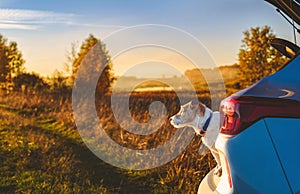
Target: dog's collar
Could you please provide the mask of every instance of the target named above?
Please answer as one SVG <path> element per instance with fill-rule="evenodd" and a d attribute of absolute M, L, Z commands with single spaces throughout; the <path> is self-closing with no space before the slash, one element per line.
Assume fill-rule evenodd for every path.
<path fill-rule="evenodd" d="M 211 112 L 213 111 L 209 111 L 209 116 L 206 120 L 202 128 L 201 129 L 200 133 L 199 134 L 200 136 L 204 136 L 210 123 L 213 113 Z"/>

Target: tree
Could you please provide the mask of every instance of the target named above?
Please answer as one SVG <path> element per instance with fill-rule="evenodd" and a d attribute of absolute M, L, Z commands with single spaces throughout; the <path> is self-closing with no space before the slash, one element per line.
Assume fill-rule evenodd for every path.
<path fill-rule="evenodd" d="M 240 86 L 244 88 L 249 86 L 258 81 L 262 78 L 266 76 L 274 73 L 282 67 L 286 63 L 287 59 L 283 56 L 274 48 L 270 45 L 270 41 L 276 37 L 272 32 L 269 26 L 265 26 L 260 28 L 261 27 L 252 28 L 249 30 L 244 32 L 244 38 L 242 41 L 242 45 L 239 54 L 238 54 L 240 70 Z"/>
<path fill-rule="evenodd" d="M 7 39 L 5 39 L 1 34 L 0 36 L 0 81 L 1 87 L 5 87 L 9 84 L 7 83 L 12 83 L 14 77 L 18 76 L 20 74 L 24 71 L 24 66 L 25 61 L 22 57 L 22 53 L 18 50 L 16 42 L 10 42 L 8 45 Z"/>
<path fill-rule="evenodd" d="M 73 56 L 69 57 L 74 59 L 72 65 L 72 73 L 71 77 L 74 84 L 75 77 L 80 83 L 88 83 L 92 80 L 98 80 L 97 85 L 96 93 L 104 94 L 108 93 L 109 90 L 114 79 L 111 68 L 112 68 L 112 63 L 105 46 L 100 40 L 96 38 L 92 34 L 81 44 L 80 50 L 75 58 L 74 57 L 74 51 L 71 52 Z M 78 74 L 78 70 L 81 66 L 80 74 Z M 101 77 L 94 77 L 99 75 Z M 101 76 L 100 74 L 101 71 Z"/>
<path fill-rule="evenodd" d="M 11 76 L 14 77 L 23 73 L 24 71 L 24 66 L 25 61 L 22 57 L 22 53 L 18 50 L 16 42 L 10 42 L 8 49 L 8 56 Z"/>
<path fill-rule="evenodd" d="M 8 51 L 7 44 L 7 40 L 5 39 L 0 35 L 0 83 L 5 83 L 7 79 L 9 72 L 9 62 L 7 56 Z"/>

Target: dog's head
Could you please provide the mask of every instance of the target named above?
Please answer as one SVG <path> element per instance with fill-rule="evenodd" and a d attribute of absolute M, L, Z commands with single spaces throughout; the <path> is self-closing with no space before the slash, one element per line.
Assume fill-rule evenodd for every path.
<path fill-rule="evenodd" d="M 181 106 L 180 111 L 169 119 L 171 124 L 176 128 L 181 128 L 186 126 L 190 123 L 195 119 L 196 115 L 202 116 L 203 117 L 205 113 L 206 106 L 204 104 L 200 103 L 194 104 L 191 102 Z"/>

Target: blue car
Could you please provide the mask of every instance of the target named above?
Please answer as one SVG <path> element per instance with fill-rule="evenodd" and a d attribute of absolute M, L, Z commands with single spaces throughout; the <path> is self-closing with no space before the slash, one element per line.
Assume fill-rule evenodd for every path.
<path fill-rule="evenodd" d="M 219 152 L 222 166 L 222 176 L 218 177 L 211 172 L 204 178 L 199 187 L 198 193 L 202 194 L 217 193 L 266 194 L 300 194 L 300 56 L 299 54 L 300 48 L 292 43 L 281 39 L 274 39 L 273 46 L 278 50 L 291 59 L 284 67 L 274 74 L 264 78 L 255 84 L 223 100 L 220 106 L 221 124 L 220 132 L 215 145 Z M 300 24 L 300 0 L 265 0 L 274 5 L 297 23 Z"/>

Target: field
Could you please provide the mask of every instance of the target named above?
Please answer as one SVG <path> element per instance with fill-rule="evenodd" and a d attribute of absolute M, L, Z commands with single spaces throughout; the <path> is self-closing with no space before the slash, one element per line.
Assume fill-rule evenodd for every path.
<path fill-rule="evenodd" d="M 146 88 L 147 89 L 155 87 L 167 88 L 170 86 L 177 91 L 184 90 L 190 90 L 194 88 L 198 89 L 202 91 L 208 90 L 207 84 L 208 82 L 212 84 L 216 87 L 225 83 L 227 90 L 228 94 L 231 94 L 237 91 L 234 89 L 239 79 L 239 66 L 235 64 L 236 65 L 225 66 L 221 66 L 216 68 L 210 69 L 194 69 L 186 70 L 183 76 L 164 77 L 151 79 L 147 78 L 139 78 L 132 76 L 123 76 L 118 79 L 114 86 L 114 90 L 125 91 L 132 91 L 132 86 L 136 86 L 137 88 L 142 89 Z M 220 74 L 222 76 L 216 76 Z"/>
<path fill-rule="evenodd" d="M 199 184 L 207 172 L 215 166 L 215 162 L 209 153 L 200 156 L 198 150 L 202 139 L 195 136 L 187 147 L 173 160 L 164 165 L 149 170 L 130 170 L 115 167 L 102 161 L 91 152 L 83 142 L 74 122 L 71 98 L 71 91 L 66 91 L 62 93 L 45 92 L 41 93 L 32 91 L 27 93 L 19 92 L 1 93 L 0 106 L 0 193 L 196 193 Z M 177 130 L 169 124 L 167 118 L 178 111 L 180 103 L 178 97 L 174 91 L 162 92 L 131 93 L 129 100 L 129 107 L 130 113 L 135 120 L 143 124 L 151 119 L 151 115 L 159 114 L 159 109 L 149 114 L 149 105 L 156 100 L 162 102 L 166 108 L 166 113 L 161 126 L 155 132 L 148 135 L 135 135 L 120 126 L 113 115 L 111 107 L 110 95 L 103 97 L 95 102 L 98 112 L 98 119 L 111 139 L 123 146 L 132 149 L 147 149 L 154 148 L 167 142 Z M 210 95 L 199 93 L 197 98 L 210 107 Z M 185 102 L 190 99 L 189 93 L 182 92 Z M 118 96 L 121 103 L 125 98 L 121 92 Z M 122 107 L 117 107 L 117 113 L 123 113 Z M 125 153 L 118 153 L 115 157 L 123 157 Z M 106 151 L 113 153 L 112 149 Z M 181 130 L 192 130 L 187 128 Z"/>

